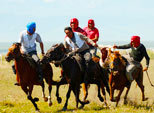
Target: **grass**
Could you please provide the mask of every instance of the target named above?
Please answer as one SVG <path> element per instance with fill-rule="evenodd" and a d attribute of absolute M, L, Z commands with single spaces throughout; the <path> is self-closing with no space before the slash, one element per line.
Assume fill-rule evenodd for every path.
<path fill-rule="evenodd" d="M 40 110 L 40 112 L 45 113 L 69 113 L 73 112 L 78 113 L 126 113 L 154 113 L 154 87 L 151 87 L 151 86 L 145 73 L 144 74 L 145 95 L 149 98 L 147 101 L 143 102 L 141 100 L 141 92 L 139 88 L 137 87 L 135 82 L 133 82 L 130 91 L 128 95 L 128 102 L 125 106 L 123 103 L 124 93 L 126 90 L 123 93 L 118 107 L 114 108 L 115 104 L 116 103 L 110 102 L 108 93 L 107 95 L 107 102 L 110 107 L 111 108 L 107 108 L 103 106 L 103 102 L 102 104 L 97 97 L 97 88 L 95 85 L 91 85 L 89 89 L 89 93 L 88 98 L 90 100 L 90 104 L 86 105 L 83 109 L 76 110 L 75 107 L 75 99 L 73 93 L 71 93 L 71 96 L 68 103 L 68 110 L 66 111 L 60 111 L 63 107 L 66 98 L 65 97 L 68 87 L 68 85 L 62 86 L 60 88 L 60 95 L 63 99 L 61 104 L 58 104 L 56 100 L 55 91 L 56 91 L 55 86 L 53 86 L 52 93 L 52 99 L 53 105 L 49 108 L 48 103 L 44 102 L 42 98 L 42 91 L 40 86 L 35 86 L 33 92 L 32 96 L 35 97 L 39 97 L 40 101 L 37 104 Z M 16 82 L 15 77 L 15 76 L 12 71 L 11 66 L 14 62 L 8 63 L 4 60 L 4 55 L 3 58 L 2 63 L 0 63 L 0 113 L 35 113 L 35 110 L 33 106 L 29 100 L 27 100 L 27 98 L 25 94 L 21 89 L 22 88 L 12 85 Z M 148 51 L 149 55 L 151 59 L 149 68 L 148 72 L 152 83 L 154 83 L 154 75 L 153 77 L 154 69 L 154 53 Z M 60 68 L 57 68 L 52 65 L 54 73 L 54 80 L 59 80 L 60 70 Z M 84 98 L 83 97 L 83 93 L 81 89 L 80 99 Z M 46 95 L 48 95 L 48 90 L 46 85 Z M 142 63 L 144 67 L 145 65 L 145 61 L 144 59 Z"/>

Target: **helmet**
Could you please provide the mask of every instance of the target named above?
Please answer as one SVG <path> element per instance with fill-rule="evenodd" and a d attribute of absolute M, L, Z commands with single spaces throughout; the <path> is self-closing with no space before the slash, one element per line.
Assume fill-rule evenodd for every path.
<path fill-rule="evenodd" d="M 131 46 L 138 47 L 140 44 L 140 37 L 138 36 L 132 36 L 131 39 Z M 132 43 L 133 43 L 133 44 L 132 45 Z"/>
<path fill-rule="evenodd" d="M 32 34 L 35 32 L 33 29 L 36 28 L 36 23 L 35 22 L 31 22 L 29 23 L 28 23 L 26 27 L 27 27 L 27 31 Z"/>
<path fill-rule="evenodd" d="M 72 18 L 70 22 L 70 26 L 73 22 L 74 24 L 74 29 L 76 29 L 78 27 L 79 23 L 77 18 Z"/>
<path fill-rule="evenodd" d="M 93 19 L 89 19 L 88 22 L 88 24 L 92 24 L 92 29 L 95 25 L 94 20 Z M 88 26 L 89 28 L 89 25 Z"/>

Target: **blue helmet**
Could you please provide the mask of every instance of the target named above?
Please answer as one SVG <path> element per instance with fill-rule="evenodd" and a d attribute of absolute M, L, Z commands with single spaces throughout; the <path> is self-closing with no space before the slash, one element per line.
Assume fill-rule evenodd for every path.
<path fill-rule="evenodd" d="M 36 23 L 35 22 L 31 22 L 27 24 L 27 31 L 32 34 L 35 32 L 33 29 L 36 28 Z"/>

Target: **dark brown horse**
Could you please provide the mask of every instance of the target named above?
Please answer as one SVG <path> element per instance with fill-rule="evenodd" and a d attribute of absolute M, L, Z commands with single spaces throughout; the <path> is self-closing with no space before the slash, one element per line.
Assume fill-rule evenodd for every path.
<path fill-rule="evenodd" d="M 43 95 L 44 101 L 47 101 L 47 99 L 50 107 L 52 105 L 51 98 L 51 92 L 52 88 L 51 86 L 53 73 L 51 65 L 49 63 L 44 65 L 43 66 L 43 78 L 45 78 L 45 79 L 48 84 L 49 94 L 48 99 L 46 96 L 45 98 L 44 87 L 44 81 L 42 84 L 38 82 L 38 75 L 36 67 L 32 67 L 30 64 L 20 51 L 21 45 L 20 43 L 14 43 L 9 49 L 9 50 L 5 58 L 6 60 L 6 61 L 10 62 L 11 60 L 15 60 L 15 64 L 17 75 L 19 78 L 19 82 L 23 91 L 26 93 L 27 97 L 33 104 L 36 110 L 39 110 L 39 107 L 38 109 L 36 102 L 40 99 L 36 98 L 33 99 L 31 95 L 32 94 L 33 86 L 36 85 L 41 85 L 43 91 Z"/>
<path fill-rule="evenodd" d="M 126 100 L 131 84 L 128 80 L 126 76 L 126 59 L 120 55 L 121 54 L 117 51 L 113 52 L 110 50 L 108 51 L 108 55 L 104 62 L 104 66 L 108 66 L 110 68 L 111 72 L 109 77 L 110 91 L 110 100 L 112 101 L 116 101 L 116 106 L 117 106 L 120 99 L 120 97 L 125 87 L 127 88 L 126 94 L 125 94 L 124 98 L 124 102 L 126 102 Z M 132 74 L 133 78 L 137 83 L 141 90 L 142 94 L 142 101 L 145 101 L 146 99 L 144 93 L 143 79 L 143 75 L 142 66 L 141 66 L 139 67 L 138 67 L 134 70 Z M 120 90 L 118 95 L 116 99 L 114 97 L 114 91 L 115 89 Z"/>
<path fill-rule="evenodd" d="M 67 109 L 68 99 L 69 99 L 71 90 L 72 90 L 76 98 L 76 108 L 78 108 L 78 103 L 79 101 L 83 108 L 83 106 L 89 102 L 87 101 L 82 102 L 79 98 L 80 86 L 80 84 L 84 82 L 85 83 L 85 72 L 81 70 L 81 69 L 78 62 L 72 57 L 67 56 L 66 51 L 63 44 L 58 44 L 54 46 L 52 46 L 52 48 L 47 51 L 46 55 L 42 58 L 42 62 L 51 62 L 56 61 L 54 62 L 59 62 L 59 63 L 63 69 L 65 78 L 66 78 L 67 82 L 68 84 L 69 82 L 69 89 L 66 96 L 66 100 L 65 104 L 63 108 L 63 110 L 65 110 Z M 100 90 L 100 86 L 102 89 L 102 91 L 104 95 L 104 102 L 105 100 L 105 96 L 103 76 L 101 71 L 98 69 L 102 69 L 98 66 L 100 65 L 96 66 L 97 65 L 93 62 L 90 63 L 93 63 L 89 65 L 92 65 L 89 71 L 89 73 L 86 79 L 87 81 L 86 82 L 87 84 L 91 83 L 93 84 L 97 84 L 99 87 L 98 89 Z M 88 78 L 94 78 L 92 79 L 87 79 Z M 94 66 L 95 66 L 95 68 L 91 68 Z M 93 76 L 96 75 L 95 77 Z M 100 94 L 99 96 L 101 96 Z M 102 100 L 103 102 L 103 99 Z"/>

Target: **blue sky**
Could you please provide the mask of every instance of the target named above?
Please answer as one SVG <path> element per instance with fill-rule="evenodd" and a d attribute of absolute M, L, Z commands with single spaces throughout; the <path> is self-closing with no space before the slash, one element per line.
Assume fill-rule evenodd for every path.
<path fill-rule="evenodd" d="M 37 25 L 37 31 L 41 36 L 43 41 L 52 41 L 56 42 L 59 41 L 63 41 L 65 35 L 63 31 L 64 27 L 69 26 L 70 19 L 76 17 L 79 21 L 79 26 L 83 28 L 83 27 L 87 26 L 88 19 L 94 19 L 96 27 L 99 29 L 100 35 L 99 42 L 106 41 L 129 41 L 132 35 L 139 35 L 143 41 L 154 40 L 153 36 L 154 34 L 154 0 L 0 0 L 0 42 L 13 42 L 19 40 L 19 34 L 22 30 L 26 29 L 26 25 L 28 22 L 35 21 Z"/>

